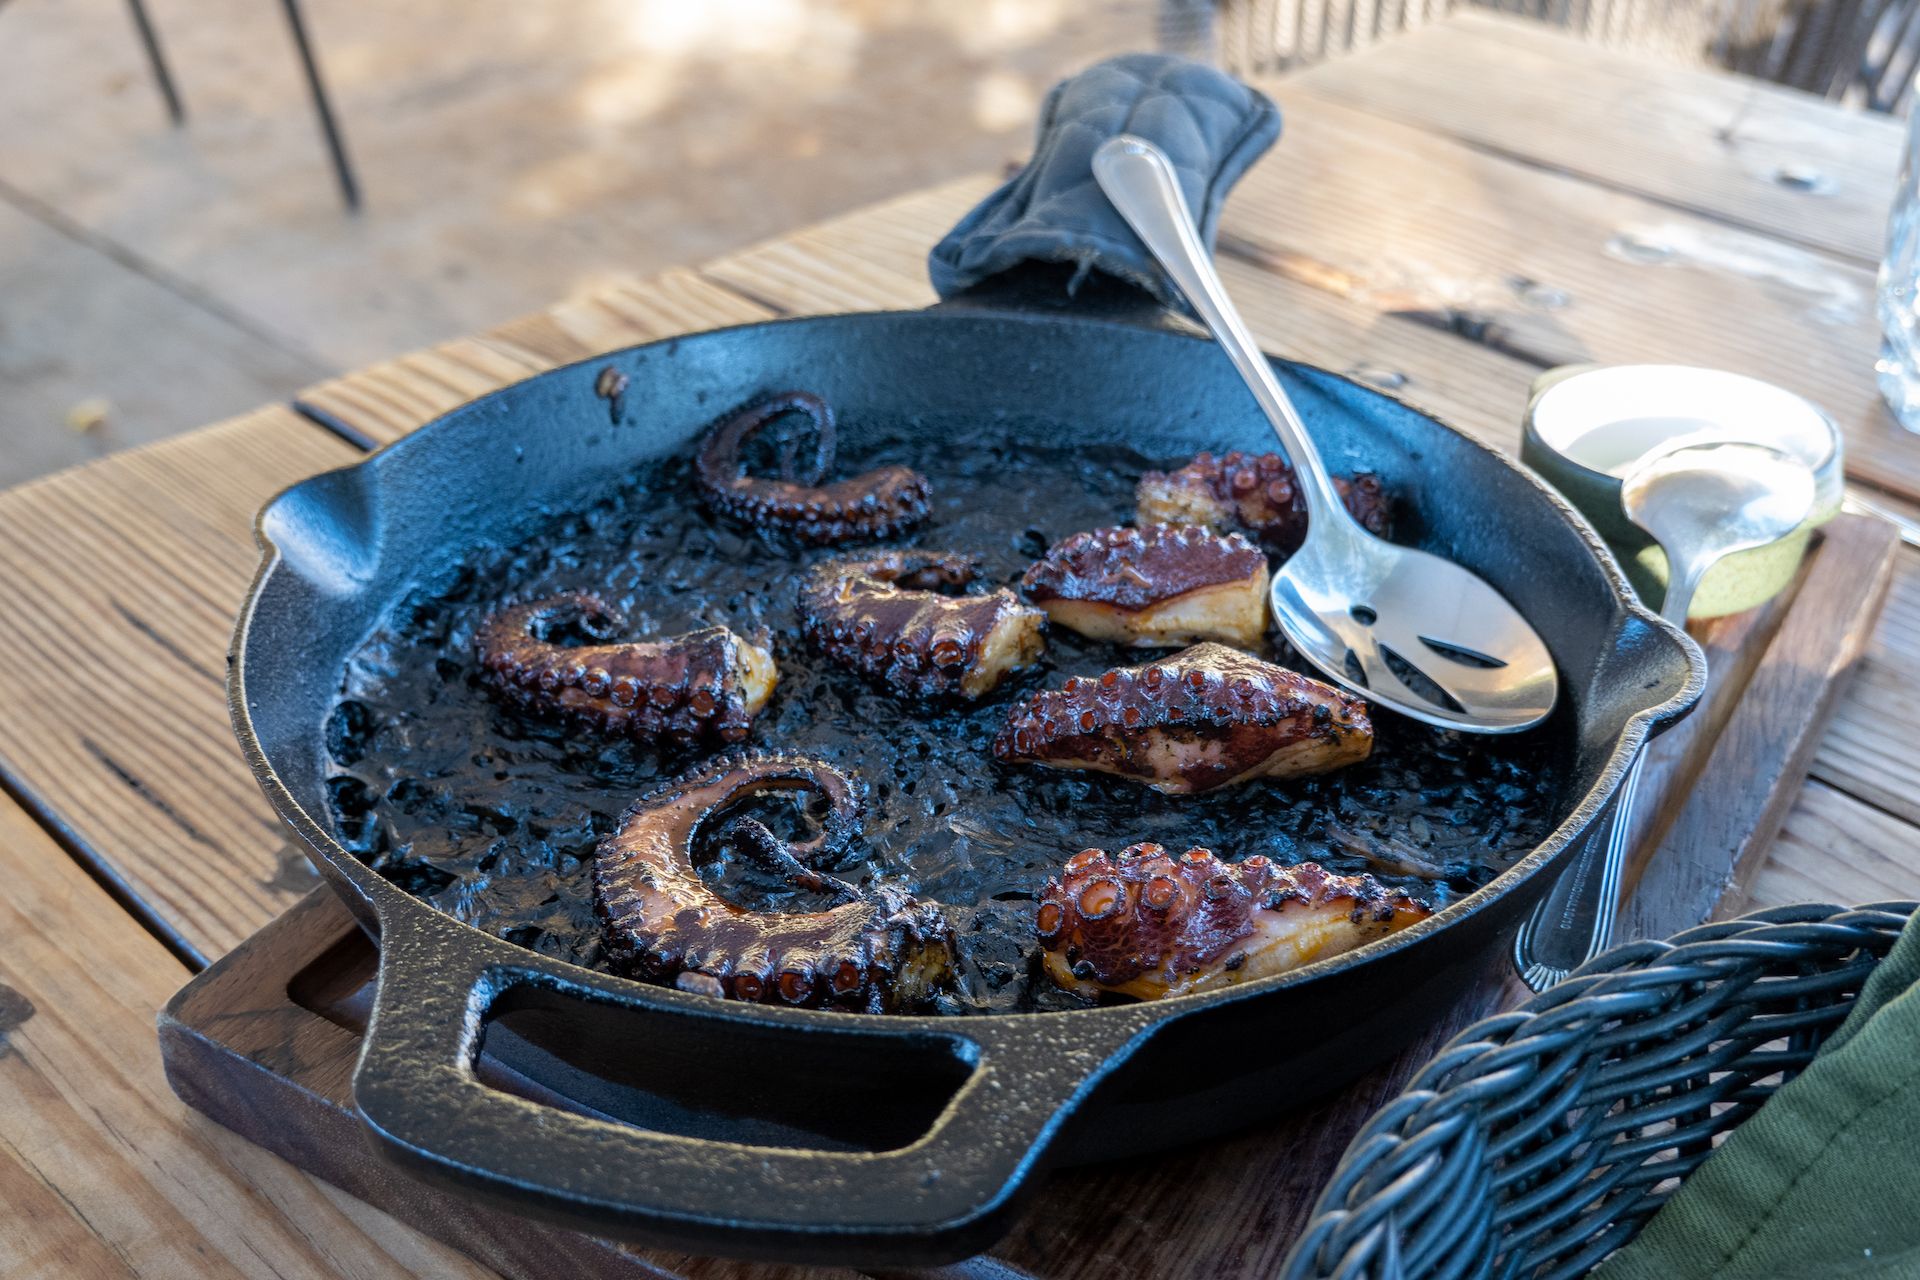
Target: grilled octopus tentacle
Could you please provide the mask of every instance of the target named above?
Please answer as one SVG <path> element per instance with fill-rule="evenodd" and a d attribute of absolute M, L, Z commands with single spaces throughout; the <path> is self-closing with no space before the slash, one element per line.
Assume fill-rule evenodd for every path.
<path fill-rule="evenodd" d="M 1237 864 L 1222 863 L 1210 850 L 1196 848 L 1176 857 L 1157 844 L 1137 844 L 1121 851 L 1116 860 L 1098 848 L 1081 851 L 1045 886 L 1035 920 L 1046 971 L 1058 986 L 1090 996 L 1106 990 L 1147 999 L 1198 992 L 1272 976 L 1350 950 L 1426 918 L 1432 911 L 1400 890 L 1388 890 L 1370 875 L 1338 876 L 1311 862 L 1287 868 L 1258 855 Z"/>
<path fill-rule="evenodd" d="M 949 552 L 889 551 L 828 561 L 814 568 L 802 590 L 801 613 L 805 635 L 831 659 L 898 692 L 919 697 L 980 697 L 999 684 L 1007 675 L 1036 661 L 1044 647 L 1044 614 L 1023 604 L 1005 587 L 979 595 L 941 594 L 961 591 L 978 576 L 972 559 Z"/>
<path fill-rule="evenodd" d="M 728 757 L 708 764 L 633 804 L 595 852 L 593 897 L 612 965 L 619 972 L 719 997 L 791 1005 L 826 1005 L 884 1012 L 913 1006 L 952 975 L 954 950 L 951 929 L 937 904 L 919 902 L 895 885 L 852 891 L 854 898 L 824 911 L 793 913 L 751 912 L 720 897 L 700 875 L 695 858 L 702 833 L 709 823 L 749 796 L 772 790 L 815 792 L 829 805 L 817 836 L 787 843 L 756 821 L 743 819 L 732 828 L 777 865 L 812 868 L 841 856 L 860 828 L 861 800 L 854 780 L 822 761 L 790 754 Z"/>
<path fill-rule="evenodd" d="M 763 823 L 753 818 L 741 818 L 727 825 L 720 834 L 720 839 L 727 840 L 769 869 L 780 874 L 791 883 L 806 890 L 831 896 L 838 902 L 851 901 L 859 896 L 859 890 L 847 882 L 802 862 L 794 851 L 795 846 L 779 838 Z"/>
<path fill-rule="evenodd" d="M 1150 471 L 1143 474 L 1135 490 L 1138 522 L 1195 523 L 1222 530 L 1245 529 L 1276 554 L 1291 555 L 1304 541 L 1308 525 L 1306 508 L 1292 467 L 1277 453 L 1250 455 L 1235 450 L 1219 457 L 1203 451 L 1185 466 L 1171 472 Z M 1347 478 L 1335 477 L 1334 483 L 1352 516 L 1368 530 L 1383 537 L 1389 532 L 1391 505 L 1376 476 L 1364 473 Z"/>
<path fill-rule="evenodd" d="M 1003 761 L 1118 774 L 1171 794 L 1202 792 L 1260 777 L 1291 777 L 1327 771 L 1366 758 L 1372 749 L 1372 728 L 1363 702 L 1317 681 L 1218 644 L 1206 642 L 1154 663 L 1106 671 L 1099 679 L 1070 678 L 1060 690 L 1038 693 L 1014 709 L 992 745 L 995 756 Z"/>
<path fill-rule="evenodd" d="M 767 702 L 779 674 L 771 652 L 723 627 L 711 627 L 657 641 L 605 643 L 621 623 L 597 594 L 576 592 L 500 608 L 481 625 L 474 639 L 486 684 L 498 699 L 522 710 L 564 718 L 598 731 L 652 741 L 705 745 L 741 742 L 747 735 L 753 718 Z M 563 625 L 592 643 L 567 648 L 553 639 Z"/>
<path fill-rule="evenodd" d="M 894 536 L 919 523 L 929 511 L 929 486 L 924 476 L 904 466 L 887 466 L 831 483 L 822 483 L 833 464 L 837 444 L 833 413 L 821 398 L 802 391 L 786 391 L 744 407 L 718 421 L 697 451 L 695 480 L 708 506 L 725 516 L 761 528 L 787 531 L 810 545 Z M 761 429 L 791 411 L 809 416 L 816 434 L 813 455 L 805 468 L 796 468 L 795 449 L 790 441 L 782 446 L 780 479 L 747 475 L 742 452 Z"/>
<path fill-rule="evenodd" d="M 1266 632 L 1269 571 L 1265 555 L 1238 533 L 1219 533 L 1200 525 L 1149 524 L 1141 528 L 1102 528 L 1076 534 L 1053 546 L 1021 579 L 1026 596 L 1046 612 L 1050 621 L 1094 639 L 1140 647 L 1168 647 L 1212 640 L 1243 647 L 1257 646 Z"/>

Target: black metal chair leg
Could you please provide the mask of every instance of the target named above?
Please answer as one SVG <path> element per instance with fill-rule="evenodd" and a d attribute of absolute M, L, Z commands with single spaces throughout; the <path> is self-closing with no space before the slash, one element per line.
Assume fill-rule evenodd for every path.
<path fill-rule="evenodd" d="M 127 0 L 138 33 L 146 53 L 155 82 L 163 98 L 171 122 L 177 127 L 184 122 L 184 108 L 145 5 L 145 0 Z"/>
<path fill-rule="evenodd" d="M 282 0 L 282 5 L 301 60 L 318 119 L 328 147 L 343 201 L 349 210 L 358 210 L 360 206 L 359 187 L 312 49 L 298 0 Z"/>

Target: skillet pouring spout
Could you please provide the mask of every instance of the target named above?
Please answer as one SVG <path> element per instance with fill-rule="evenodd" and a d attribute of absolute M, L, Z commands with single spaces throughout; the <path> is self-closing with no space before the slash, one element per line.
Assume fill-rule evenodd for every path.
<path fill-rule="evenodd" d="M 475 547 L 508 547 L 652 464 L 685 457 L 715 414 L 770 388 L 807 386 L 838 408 L 850 450 L 881 423 L 966 447 L 990 425 L 1054 447 L 1099 449 L 1121 439 L 1145 458 L 1178 460 L 1208 449 L 1260 449 L 1271 436 L 1222 353 L 1188 333 L 1111 321 L 1091 307 L 1035 314 L 974 299 L 925 311 L 785 320 L 685 337 L 550 371 L 464 406 L 350 468 L 303 482 L 269 504 L 258 527 L 265 555 L 234 633 L 229 692 L 236 732 L 263 791 L 382 950 L 381 979 L 353 1094 L 379 1150 L 418 1176 L 501 1206 L 588 1231 L 703 1253 L 894 1267 L 944 1261 L 984 1247 L 1013 1219 L 1049 1164 L 1126 1156 L 1249 1127 L 1335 1088 L 1395 1053 L 1504 959 L 1504 941 L 1576 851 L 1647 736 L 1688 709 L 1705 680 L 1697 649 L 1637 603 L 1594 533 L 1540 482 L 1491 449 L 1372 389 L 1311 366 L 1275 366 L 1335 472 L 1373 471 L 1410 513 L 1397 537 L 1470 566 L 1537 626 L 1563 680 L 1560 704 L 1541 732 L 1555 747 L 1550 831 L 1486 885 L 1379 943 L 1269 979 L 1148 1003 L 978 1017 L 862 1014 L 720 1002 L 618 978 L 521 947 L 432 909 L 349 850 L 332 810 L 329 729 L 349 660 L 407 601 L 456 576 Z M 628 386 L 617 421 L 595 387 L 610 367 Z"/>

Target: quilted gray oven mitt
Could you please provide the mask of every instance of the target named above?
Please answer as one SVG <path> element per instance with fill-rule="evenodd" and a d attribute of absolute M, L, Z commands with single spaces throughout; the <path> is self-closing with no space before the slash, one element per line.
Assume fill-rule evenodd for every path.
<path fill-rule="evenodd" d="M 1090 271 L 1101 270 L 1145 290 L 1170 307 L 1186 309 L 1179 293 L 1099 189 L 1090 167 L 1095 148 L 1110 137 L 1127 132 L 1155 143 L 1171 158 L 1205 241 L 1211 249 L 1221 206 L 1234 183 L 1280 135 L 1280 110 L 1265 95 L 1210 67 L 1174 56 L 1139 53 L 1110 58 L 1055 86 L 1043 104 L 1034 156 L 1025 168 L 966 215 L 930 253 L 929 272 L 934 288 L 944 299 L 1028 260 L 1076 264 L 1068 289 L 1076 289 Z"/>

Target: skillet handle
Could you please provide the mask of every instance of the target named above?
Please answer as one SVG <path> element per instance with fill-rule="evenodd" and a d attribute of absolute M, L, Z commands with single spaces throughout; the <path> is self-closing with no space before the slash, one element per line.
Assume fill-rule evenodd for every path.
<path fill-rule="evenodd" d="M 892 1032 L 881 1018 L 824 1013 L 793 1026 L 789 1013 L 623 983 L 499 944 L 477 949 L 471 936 L 415 916 L 384 928 L 378 997 L 352 1094 L 382 1153 L 417 1175 L 577 1230 L 703 1253 L 854 1264 L 913 1265 L 949 1261 L 983 1249 L 1002 1234 L 1067 1118 L 1163 1022 L 1132 1007 L 1075 1014 L 952 1019 L 953 1032 L 929 1031 L 921 1020 Z M 964 1079 L 922 1135 L 888 1150 L 833 1150 L 737 1143 L 649 1130 L 532 1101 L 488 1085 L 474 1071 L 490 1008 L 544 1001 L 598 1004 L 595 1015 L 640 1018 L 638 1043 L 691 1051 L 718 1071 L 755 1072 L 777 1089 L 782 1070 L 795 1070 L 788 1098 L 813 1087 L 780 1047 L 835 1036 L 833 1053 L 901 1053 L 907 1071 L 950 1053 L 947 1076 Z M 914 1083 L 884 1057 L 883 1079 Z M 870 1093 L 876 1106 L 894 1087 L 883 1083 Z"/>

